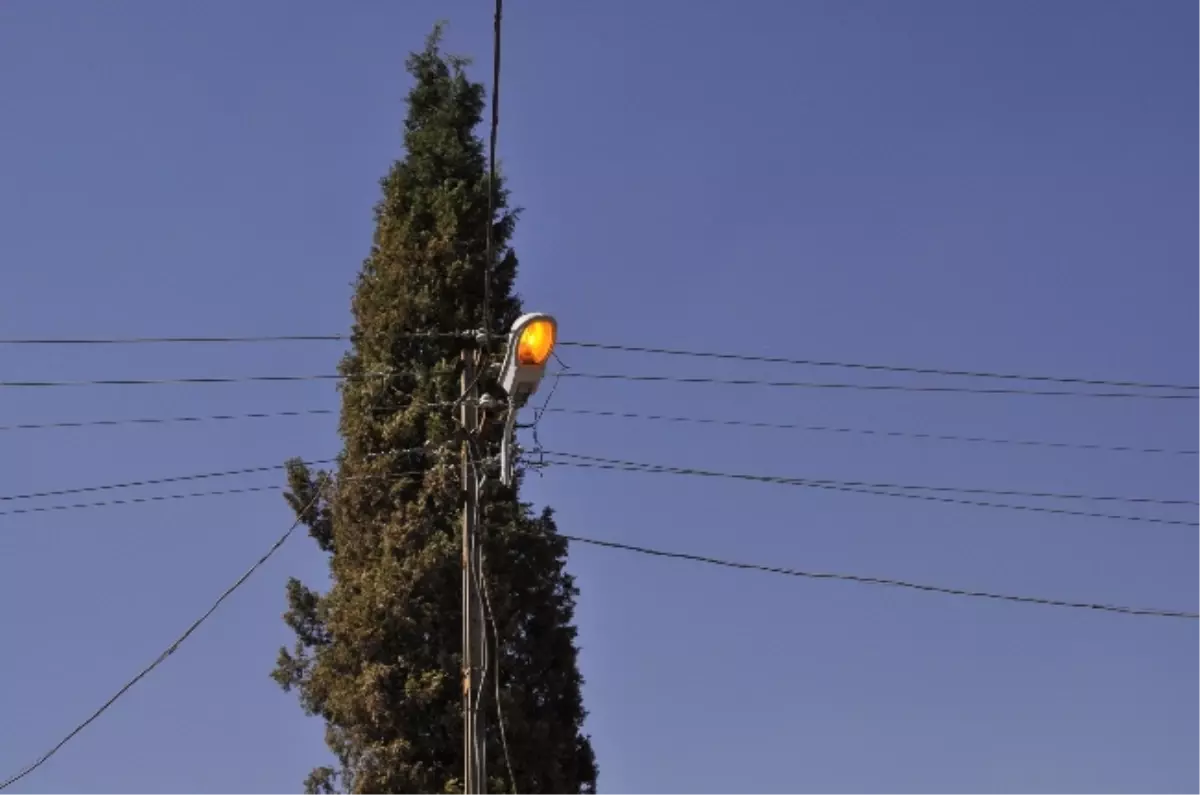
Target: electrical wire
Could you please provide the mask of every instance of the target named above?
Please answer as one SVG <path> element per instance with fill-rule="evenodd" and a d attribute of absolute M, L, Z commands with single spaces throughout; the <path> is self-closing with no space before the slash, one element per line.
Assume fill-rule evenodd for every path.
<path fill-rule="evenodd" d="M 8 425 L 0 425 L 0 432 L 23 430 L 39 430 L 96 427 L 109 427 L 144 424 L 148 425 L 253 419 L 332 415 L 339 413 L 332 409 L 308 409 L 265 412 L 251 412 L 239 414 L 226 414 L 166 417 L 155 417 L 78 421 L 63 421 L 44 423 L 27 423 Z"/>
<path fill-rule="evenodd" d="M 1154 447 L 1114 446 L 1089 443 L 1074 443 L 1027 439 L 1016 439 L 898 431 L 878 429 L 783 423 L 647 414 L 601 410 L 549 407 L 543 406 L 537 413 L 559 413 L 569 415 L 603 417 L 679 423 L 705 424 L 722 426 L 867 435 L 880 437 L 1038 447 L 1094 451 L 1152 454 L 1187 455 L 1195 456 L 1200 452 L 1193 449 L 1178 449 Z"/>
<path fill-rule="evenodd" d="M 544 450 L 543 454 L 581 460 L 545 461 L 550 465 L 620 471 L 657 473 L 714 478 L 724 478 L 835 491 L 981 507 L 1155 524 L 1192 527 L 1200 526 L 1199 522 L 1154 517 L 1108 514 L 1059 508 L 1048 506 L 990 502 L 907 492 L 896 492 L 857 486 L 842 485 L 838 482 L 814 481 L 803 479 L 751 474 L 719 472 L 690 468 L 672 467 L 561 453 Z"/>
<path fill-rule="evenodd" d="M 482 595 L 485 615 L 492 628 L 492 635 L 495 654 L 494 694 L 497 716 L 497 724 L 506 766 L 509 777 L 510 789 L 513 795 L 517 792 L 516 779 L 507 740 L 506 719 L 501 698 L 500 675 L 500 662 L 502 658 L 500 646 L 500 636 L 490 598 L 490 593 L 484 568 L 485 558 L 481 546 L 479 557 L 479 572 L 472 570 L 477 589 Z M 466 429 L 466 440 L 468 460 L 470 464 L 470 474 L 479 480 L 481 489 L 486 476 L 483 463 L 483 457 L 478 447 L 472 429 Z M 475 528 L 482 528 L 483 520 L 481 502 L 476 500 Z M 481 695 L 485 684 L 488 664 L 485 656 L 483 673 L 479 687 Z M 474 703 L 477 709 L 478 699 Z M 467 562 L 471 563 L 471 555 Z"/>
<path fill-rule="evenodd" d="M 589 341 L 562 340 L 556 346 L 673 356 L 777 364 L 958 377 L 1030 381 L 1067 384 L 1187 391 L 1199 391 L 1200 386 L 1187 384 L 1172 384 L 1126 380 L 1100 379 L 1002 372 L 965 370 L 755 355 L 613 344 Z M 329 341 L 350 341 L 349 334 L 322 334 L 318 335 L 281 335 L 77 338 L 0 338 L 0 345 L 111 345 L 134 344 L 226 344 Z M 467 331 L 406 332 L 409 338 L 455 338 L 472 337 L 477 332 Z M 493 99 L 494 123 L 498 124 L 498 101 Z M 500 84 L 494 74 L 494 86 Z"/>
<path fill-rule="evenodd" d="M 22 508 L 0 511 L 0 516 L 7 516 L 54 512 L 115 506 L 122 505 L 143 504 L 176 500 L 282 490 L 287 487 L 280 485 L 262 485 L 264 486 L 245 487 L 179 494 L 155 495 L 144 497 L 116 499 L 95 502 Z"/>
<path fill-rule="evenodd" d="M 299 525 L 302 517 L 316 502 L 321 496 L 321 490 L 317 489 L 312 498 L 303 508 L 296 512 L 296 518 L 288 528 L 253 565 L 216 599 L 214 603 L 153 661 L 124 685 L 98 709 L 66 735 L 55 745 L 38 759 L 7 779 L 0 783 L 0 792 L 25 778 L 43 765 L 76 736 L 90 725 L 127 692 L 175 652 L 219 607 L 223 602 L 239 588 L 285 544 Z M 240 493 L 244 491 L 281 490 L 282 486 L 229 490 L 219 493 Z M 411 471 L 391 476 L 397 480 L 402 478 L 424 475 L 422 471 Z M 169 495 L 166 499 L 176 498 Z M 139 502 L 148 500 L 134 500 Z"/>
<path fill-rule="evenodd" d="M 9 502 L 105 491 L 191 481 L 235 476 L 284 470 L 287 465 L 269 465 L 255 467 L 175 476 L 94 486 L 79 487 L 32 493 L 12 495 L 0 495 L 0 502 Z M 335 458 L 301 462 L 309 466 L 320 466 L 335 463 Z"/>
<path fill-rule="evenodd" d="M 893 438 L 1064 449 L 1088 451 L 1145 454 L 1184 455 L 1193 456 L 1200 454 L 1198 450 L 1172 448 L 1063 442 L 1031 439 L 1018 439 L 897 431 L 892 430 L 741 420 L 662 415 L 573 408 L 548 407 L 549 399 L 553 394 L 556 378 L 544 404 L 534 411 L 538 418 L 545 413 L 654 421 L 768 429 L 853 434 Z M 264 412 L 166 417 L 151 417 L 0 425 L 0 431 L 64 429 L 134 425 L 180 424 L 235 420 L 337 415 L 336 409 L 307 409 Z M 454 402 L 433 404 L 429 407 L 453 407 Z"/>
<path fill-rule="evenodd" d="M 615 373 L 589 373 L 571 370 L 560 375 L 564 378 L 578 378 L 596 380 L 615 380 L 635 382 L 657 382 L 699 385 L 757 386 L 779 388 L 830 389 L 847 390 L 909 392 L 916 393 L 943 393 L 1038 396 L 1047 397 L 1069 397 L 1170 400 L 1197 400 L 1200 396 L 1196 394 L 1163 394 L 1148 392 L 1099 392 L 1068 390 L 1048 390 L 996 387 L 931 386 L 888 384 L 869 384 L 752 380 L 706 377 L 688 377 L 661 375 L 638 375 Z"/>
<path fill-rule="evenodd" d="M 38 759 L 7 779 L 0 783 L 0 790 L 6 789 L 24 778 L 42 766 L 63 747 L 98 718 L 121 697 L 176 651 L 219 607 L 222 603 L 244 583 L 286 543 L 300 523 L 300 519 L 316 502 L 320 495 L 319 489 L 288 528 L 253 565 L 217 598 L 213 604 L 152 662 L 131 679 L 93 713 Z"/>
<path fill-rule="evenodd" d="M 1080 602 L 955 588 L 918 583 L 895 579 L 839 573 L 814 572 L 788 568 L 738 562 L 689 553 L 667 551 L 617 542 L 563 534 L 559 536 L 572 542 L 638 553 L 658 557 L 685 560 L 717 566 L 816 580 L 830 580 L 907 589 L 952 596 L 1065 608 L 1069 608 L 1137 616 L 1171 618 L 1194 620 L 1200 619 L 1200 615 L 1194 612 L 1132 607 L 1108 604 Z"/>
<path fill-rule="evenodd" d="M 1117 502 L 1136 504 L 1152 504 L 1169 506 L 1200 505 L 1200 501 L 1188 499 L 1166 499 L 1150 497 L 1125 497 L 1109 495 L 1098 495 L 1063 492 L 1047 492 L 917 484 L 903 484 L 809 478 L 779 478 L 768 476 L 753 477 L 767 477 L 774 481 L 846 486 L 876 489 L 894 489 L 1002 496 L 1030 497 L 1035 498 Z M 637 463 L 571 453 L 563 453 L 545 450 L 546 454 L 572 459 L 604 463 L 661 468 L 657 465 Z"/>
<path fill-rule="evenodd" d="M 944 376 L 1046 382 L 1051 383 L 1190 391 L 1200 390 L 1200 386 L 1190 385 L 1151 383 L 1139 381 L 1095 379 L 982 371 L 961 370 L 823 360 L 777 357 L 611 344 L 580 341 L 562 341 L 557 345 L 579 348 L 653 354 L 660 355 L 819 367 Z"/>
<path fill-rule="evenodd" d="M 487 216 L 485 230 L 485 254 L 482 314 L 482 326 L 485 350 L 490 349 L 491 331 L 491 285 L 495 253 L 494 231 L 495 215 L 495 197 L 497 186 L 496 154 L 499 123 L 499 105 L 500 89 L 502 0 L 496 0 L 493 25 L 493 63 L 491 109 L 488 156 L 488 169 L 486 177 L 487 201 Z"/>
<path fill-rule="evenodd" d="M 145 344 L 243 344 L 289 342 L 350 341 L 352 336 L 345 334 L 326 334 L 318 335 L 202 336 L 79 338 L 0 338 L 0 345 L 21 346 L 112 345 Z M 417 332 L 402 332 L 401 336 L 412 339 L 460 338 L 472 336 L 475 332 L 459 331 L 421 331 Z"/>
<path fill-rule="evenodd" d="M 340 380 L 348 380 L 345 376 L 337 374 L 313 374 L 315 375 L 244 376 L 222 377 L 194 377 L 151 379 L 108 379 L 61 381 L 0 381 L 0 388 L 51 388 L 77 386 L 134 386 L 180 384 L 217 384 L 259 382 L 294 382 Z M 387 374 L 367 374 L 367 377 L 381 377 Z"/>
<path fill-rule="evenodd" d="M 142 497 L 134 497 L 93 502 L 11 509 L 0 512 L 0 516 L 19 515 L 148 503 L 197 498 L 282 490 L 288 487 L 281 485 L 264 485 L 177 494 L 159 494 Z M 140 487 L 145 486 L 284 470 L 287 465 L 271 465 L 249 468 L 192 474 L 162 478 L 66 489 L 38 493 L 0 496 L 0 502 L 21 500 Z M 430 447 L 414 447 L 390 452 L 397 454 L 429 453 Z M 317 466 L 335 463 L 336 459 L 302 461 L 306 466 Z M 345 479 L 352 480 L 376 478 L 380 475 L 368 475 Z M 410 476 L 415 473 L 410 472 L 387 477 L 401 478 Z"/>

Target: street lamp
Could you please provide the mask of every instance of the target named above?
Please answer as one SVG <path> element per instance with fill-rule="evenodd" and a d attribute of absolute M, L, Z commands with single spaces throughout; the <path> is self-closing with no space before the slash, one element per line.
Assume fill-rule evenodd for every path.
<path fill-rule="evenodd" d="M 508 487 L 515 480 L 515 427 L 517 412 L 537 389 L 545 373 L 546 365 L 553 351 L 557 335 L 557 323 L 553 316 L 541 313 L 528 313 L 518 318 L 512 325 L 500 374 L 499 384 L 508 396 L 508 408 L 501 450 L 501 482 Z"/>

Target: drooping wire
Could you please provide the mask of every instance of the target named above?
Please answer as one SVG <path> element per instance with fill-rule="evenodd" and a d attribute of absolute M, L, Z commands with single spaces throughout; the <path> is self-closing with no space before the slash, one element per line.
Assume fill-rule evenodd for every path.
<path fill-rule="evenodd" d="M 930 585 L 895 579 L 839 573 L 815 572 L 789 568 L 738 562 L 689 553 L 667 551 L 617 542 L 564 534 L 559 536 L 572 542 L 638 553 L 657 557 L 678 559 L 718 566 L 816 580 L 830 580 L 907 589 L 959 597 L 974 598 L 1046 606 L 1087 610 L 1136 616 L 1174 618 L 1193 620 L 1200 619 L 1200 614 L 1195 612 L 1132 607 L 1099 603 L 1078 602 Z"/>
<path fill-rule="evenodd" d="M 98 709 L 72 730 L 47 752 L 17 773 L 0 783 L 1 791 L 23 779 L 43 765 L 63 747 L 98 718 L 121 697 L 176 651 L 219 607 L 223 602 L 243 584 L 285 544 L 299 525 L 302 517 L 318 500 L 322 490 L 317 489 L 309 503 L 297 514 L 296 518 L 288 528 L 253 565 L 217 598 L 214 603 L 153 661 L 125 684 Z"/>
<path fill-rule="evenodd" d="M 230 596 L 267 562 L 290 538 L 300 523 L 301 519 L 323 494 L 323 488 L 332 484 L 332 479 L 326 478 L 321 481 L 310 501 L 296 513 L 296 518 L 288 528 L 251 567 L 217 598 L 210 608 L 197 619 L 165 650 L 152 662 L 124 685 L 98 709 L 61 739 L 58 743 L 38 759 L 7 779 L 0 783 L 0 791 L 23 779 L 43 765 L 77 735 L 90 725 L 127 692 L 175 652 L 219 607 Z M 398 480 L 410 477 L 422 477 L 425 471 L 415 470 L 387 476 L 389 480 Z M 245 491 L 282 490 L 284 486 L 247 489 Z M 378 476 L 351 477 L 352 480 L 371 479 Z M 411 452 L 426 448 L 413 448 L 405 452 Z M 222 493 L 241 493 L 238 489 Z"/>

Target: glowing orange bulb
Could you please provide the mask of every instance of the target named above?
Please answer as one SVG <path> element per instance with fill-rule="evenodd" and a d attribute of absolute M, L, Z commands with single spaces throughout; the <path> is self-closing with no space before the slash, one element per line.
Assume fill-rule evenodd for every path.
<path fill-rule="evenodd" d="M 541 366 L 548 360 L 555 344 L 556 329 L 554 323 L 546 319 L 535 319 L 523 328 L 518 339 L 517 354 L 518 363 L 522 365 Z"/>

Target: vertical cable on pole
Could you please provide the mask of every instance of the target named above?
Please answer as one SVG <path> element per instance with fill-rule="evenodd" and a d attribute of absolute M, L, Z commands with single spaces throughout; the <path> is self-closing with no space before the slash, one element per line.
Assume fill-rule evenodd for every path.
<path fill-rule="evenodd" d="M 488 159 L 487 186 L 487 213 L 483 303 L 482 316 L 485 353 L 490 349 L 491 321 L 491 285 L 495 254 L 493 229 L 495 221 L 496 165 L 496 153 L 499 119 L 499 90 L 501 55 L 502 0 L 495 0 L 493 35 L 493 62 L 491 112 Z"/>

